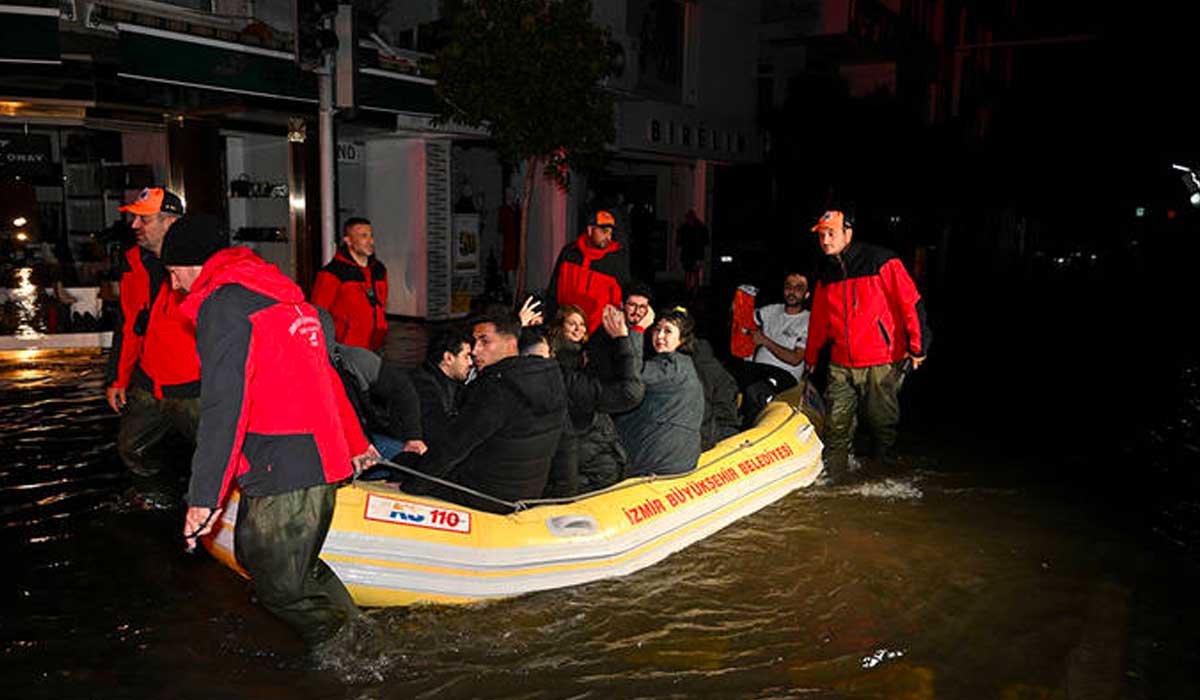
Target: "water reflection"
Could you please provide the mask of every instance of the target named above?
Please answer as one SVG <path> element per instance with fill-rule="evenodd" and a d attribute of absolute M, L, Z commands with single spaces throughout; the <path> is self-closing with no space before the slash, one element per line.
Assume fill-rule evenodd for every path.
<path fill-rule="evenodd" d="M 10 292 L 12 298 L 17 305 L 18 313 L 18 322 L 15 335 L 22 339 L 36 339 L 43 336 L 34 328 L 37 312 L 37 288 L 32 281 L 33 268 L 18 268 L 15 272 L 16 285 Z"/>

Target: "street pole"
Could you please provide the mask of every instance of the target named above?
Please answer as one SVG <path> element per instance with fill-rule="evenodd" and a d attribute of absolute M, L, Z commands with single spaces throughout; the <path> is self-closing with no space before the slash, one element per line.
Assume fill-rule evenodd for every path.
<path fill-rule="evenodd" d="M 320 160 L 321 260 L 317 263 L 320 267 L 333 258 L 336 248 L 335 228 L 336 224 L 334 143 L 333 72 L 333 54 L 326 53 L 321 67 L 317 70 L 319 99 L 319 138 Z"/>

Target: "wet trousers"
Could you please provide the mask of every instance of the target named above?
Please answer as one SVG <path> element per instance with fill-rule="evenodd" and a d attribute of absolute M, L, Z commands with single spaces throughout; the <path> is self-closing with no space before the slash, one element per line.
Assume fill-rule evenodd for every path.
<path fill-rule="evenodd" d="M 348 592 L 336 574 L 318 557 L 331 524 L 336 498 L 337 484 L 330 484 L 301 489 L 277 495 L 257 497 L 241 496 L 234 535 L 236 559 L 250 573 L 258 598 L 262 605 L 298 632 L 310 649 L 336 634 L 345 623 L 359 614 Z"/>
<path fill-rule="evenodd" d="M 903 381 L 901 363 L 854 368 L 831 364 L 825 398 L 828 413 L 824 436 L 825 447 L 823 455 L 826 471 L 833 479 L 845 474 L 848 467 L 848 459 L 860 412 L 863 417 L 873 441 L 875 455 L 888 456 L 896 441 L 900 412 L 898 395 Z"/>
<path fill-rule="evenodd" d="M 156 399 L 152 393 L 142 388 L 132 387 L 126 391 L 127 404 L 121 415 L 117 438 L 118 453 L 129 470 L 140 476 L 153 476 L 161 470 L 161 456 L 164 438 L 173 430 L 194 444 L 199 417 L 199 398 L 172 398 Z"/>

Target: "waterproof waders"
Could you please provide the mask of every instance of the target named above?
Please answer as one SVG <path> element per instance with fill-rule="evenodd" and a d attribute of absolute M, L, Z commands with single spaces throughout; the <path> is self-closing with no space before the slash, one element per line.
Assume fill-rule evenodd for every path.
<path fill-rule="evenodd" d="M 238 562 L 250 573 L 259 601 L 270 611 L 295 629 L 310 649 L 331 637 L 348 621 L 359 613 L 346 589 L 331 568 L 318 558 L 332 520 L 338 484 L 326 484 L 270 496 L 252 497 L 243 494 L 239 504 L 235 534 L 235 551 Z"/>
<path fill-rule="evenodd" d="M 160 472 L 163 439 L 173 429 L 194 445 L 199 417 L 199 398 L 171 398 L 157 399 L 148 391 L 139 387 L 129 387 L 126 393 L 127 403 L 121 416 L 117 438 L 118 453 L 129 470 L 140 476 L 152 476 Z"/>
<path fill-rule="evenodd" d="M 826 472 L 833 481 L 845 477 L 848 469 L 848 458 L 854 435 L 860 408 L 873 442 L 874 455 L 887 459 L 896 441 L 900 410 L 898 396 L 903 380 L 902 362 L 859 368 L 852 368 L 834 364 L 830 365 L 828 386 L 825 393 L 828 415 L 823 438 L 825 445 L 823 456 Z"/>

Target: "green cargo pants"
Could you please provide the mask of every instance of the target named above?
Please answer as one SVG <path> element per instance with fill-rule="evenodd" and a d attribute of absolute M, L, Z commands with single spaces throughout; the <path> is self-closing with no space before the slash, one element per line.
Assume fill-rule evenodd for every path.
<path fill-rule="evenodd" d="M 823 455 L 826 472 L 833 479 L 844 476 L 848 468 L 848 458 L 856 428 L 860 408 L 872 438 L 874 453 L 881 456 L 889 455 L 896 441 L 900 412 L 898 395 L 903 381 L 901 362 L 860 368 L 850 368 L 831 363 L 825 397 L 828 413 L 824 438 L 825 447 Z"/>
<path fill-rule="evenodd" d="M 156 399 L 153 394 L 142 388 L 130 387 L 126 392 L 127 403 L 121 415 L 117 438 L 118 453 L 129 470 L 140 476 L 153 476 L 161 470 L 161 454 L 163 450 L 162 440 L 173 430 L 194 444 L 199 417 L 199 398 L 172 398 Z"/>
<path fill-rule="evenodd" d="M 333 636 L 345 623 L 359 614 L 347 590 L 332 569 L 318 558 L 332 520 L 338 485 L 331 483 L 271 496 L 250 497 L 243 494 L 239 504 L 234 538 L 236 559 L 251 575 L 257 596 L 262 605 L 297 631 L 310 649 Z"/>

